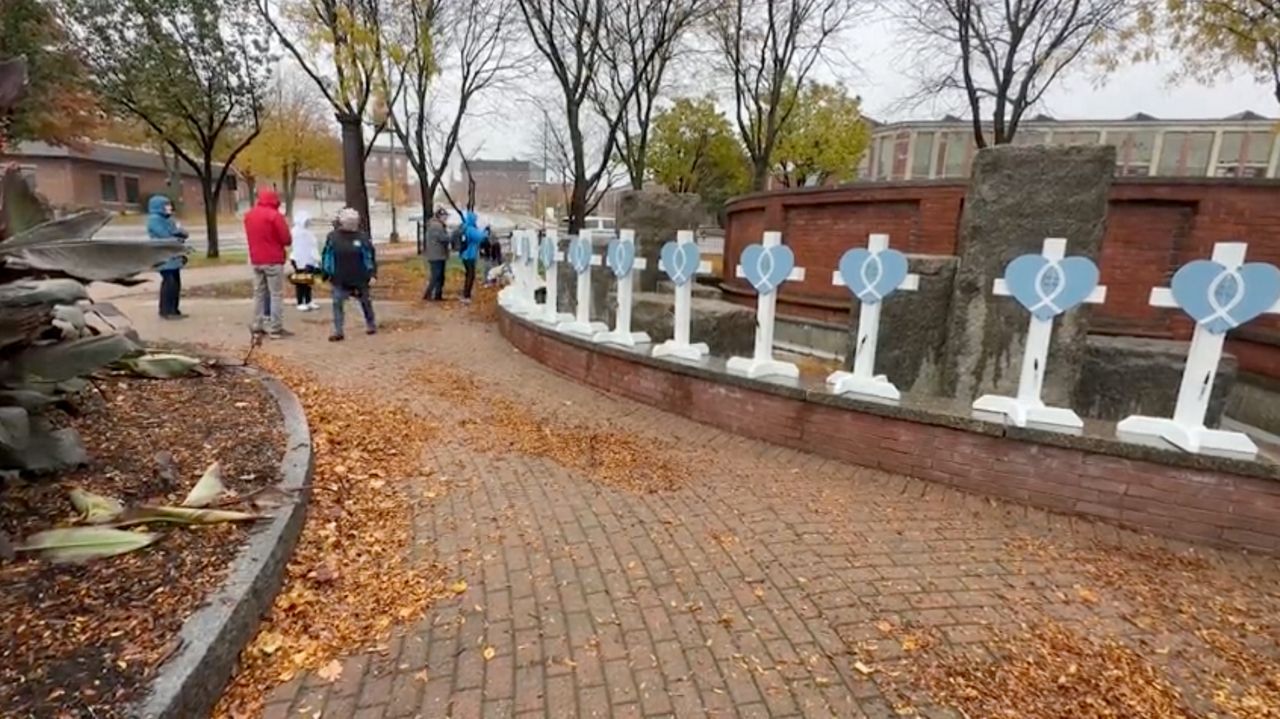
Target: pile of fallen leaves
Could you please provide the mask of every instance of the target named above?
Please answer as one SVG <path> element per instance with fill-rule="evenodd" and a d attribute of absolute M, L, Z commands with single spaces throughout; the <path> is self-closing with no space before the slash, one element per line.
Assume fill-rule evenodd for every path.
<path fill-rule="evenodd" d="M 588 479 L 614 488 L 643 493 L 677 490 L 689 481 L 688 462 L 683 461 L 672 443 L 635 435 L 606 426 L 590 426 L 537 415 L 512 400 L 489 393 L 483 395 L 475 377 L 448 365 L 433 364 L 410 373 L 410 380 L 430 387 L 434 396 L 452 403 L 468 403 L 477 410 L 463 425 L 483 427 L 484 432 L 466 432 L 467 439 L 484 451 L 516 451 L 530 456 L 547 458 L 567 468 L 579 471 Z"/>
<path fill-rule="evenodd" d="M 179 633 L 186 618 L 219 586 L 251 525 L 217 524 L 164 532 L 154 544 L 127 554 L 89 560 L 82 564 L 56 564 L 28 557 L 0 564 L 0 716 L 121 717 L 139 699 L 159 666 L 180 647 Z M 27 483 L 8 481 L 0 492 L 0 530 L 17 537 L 78 521 L 70 497 L 72 488 L 117 498 L 127 505 L 180 503 L 211 461 L 222 463 L 226 486 L 245 497 L 278 482 L 283 443 L 280 414 L 275 401 L 258 380 L 240 373 L 217 371 L 210 376 L 160 381 L 124 377 L 102 380 L 78 415 L 56 418 L 75 427 L 87 443 L 89 466 Z"/>
<path fill-rule="evenodd" d="M 241 654 L 238 672 L 215 712 L 220 716 L 256 716 L 269 689 L 308 670 L 333 680 L 340 671 L 339 657 L 385 642 L 393 625 L 419 619 L 436 598 L 446 591 L 444 570 L 434 563 L 414 560 L 412 522 L 417 500 L 413 481 L 426 481 L 420 459 L 424 447 L 438 429 L 402 407 L 380 403 L 364 394 L 322 386 L 307 374 L 293 369 L 272 356 L 263 356 L 259 364 L 288 383 L 303 404 L 312 433 L 315 458 L 312 492 L 303 533 L 286 571 L 285 583 L 255 638 Z"/>
<path fill-rule="evenodd" d="M 1233 570 L 1218 566 L 1193 553 L 1176 553 L 1162 547 L 1139 544 L 1121 546 L 1101 545 L 1067 549 L 1042 541 L 1023 539 L 1011 543 L 1029 553 L 1054 563 L 1076 562 L 1094 582 L 1121 595 L 1133 609 L 1125 612 L 1125 619 L 1155 636 L 1182 636 L 1178 645 L 1155 647 L 1197 668 L 1180 674 L 1177 680 L 1189 697 L 1240 719 L 1280 719 L 1280 592 L 1274 572 L 1268 576 L 1241 567 Z"/>
<path fill-rule="evenodd" d="M 1133 649 L 1107 637 L 1087 637 L 1051 621 L 1027 627 L 1018 635 L 1000 635 L 986 647 L 999 658 L 990 660 L 976 659 L 971 653 L 942 655 L 940 659 L 921 659 L 908 664 L 916 680 L 926 688 L 935 700 L 963 711 L 966 716 L 990 719 L 1086 719 L 1191 719 L 1195 716 L 1187 709 L 1178 690 L 1160 670 Z"/>

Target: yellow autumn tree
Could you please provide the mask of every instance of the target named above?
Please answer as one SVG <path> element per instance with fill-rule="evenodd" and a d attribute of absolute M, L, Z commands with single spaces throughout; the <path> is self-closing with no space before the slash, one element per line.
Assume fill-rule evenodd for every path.
<path fill-rule="evenodd" d="M 1235 69 L 1244 69 L 1271 87 L 1276 100 L 1280 103 L 1280 3 L 1276 0 L 1146 0 L 1139 29 L 1146 31 L 1146 37 L 1158 37 L 1166 33 L 1172 41 L 1171 45 L 1182 51 L 1186 73 L 1202 81 L 1210 81 Z"/>
<path fill-rule="evenodd" d="M 237 168 L 253 189 L 265 180 L 274 183 L 282 196 L 286 214 L 291 216 L 299 177 L 306 175 L 333 177 L 341 175 L 341 147 L 329 119 L 325 104 L 312 88 L 295 76 L 285 73 L 278 79 L 268 102 L 261 132 L 236 161 Z"/>

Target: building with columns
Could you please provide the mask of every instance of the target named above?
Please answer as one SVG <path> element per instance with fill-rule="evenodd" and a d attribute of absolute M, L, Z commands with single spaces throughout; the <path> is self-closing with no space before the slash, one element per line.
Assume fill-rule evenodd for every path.
<path fill-rule="evenodd" d="M 1058 120 L 1042 114 L 1022 121 L 1014 138 L 1014 145 L 1112 144 L 1117 148 L 1117 177 L 1153 177 L 1272 178 L 1279 176 L 1280 142 L 1276 120 L 1247 111 L 1219 119 L 1164 120 L 1141 113 L 1119 120 Z M 880 181 L 959 178 L 968 178 L 975 147 L 971 122 L 949 115 L 941 120 L 880 124 L 873 127 L 871 147 L 860 168 L 859 179 Z"/>

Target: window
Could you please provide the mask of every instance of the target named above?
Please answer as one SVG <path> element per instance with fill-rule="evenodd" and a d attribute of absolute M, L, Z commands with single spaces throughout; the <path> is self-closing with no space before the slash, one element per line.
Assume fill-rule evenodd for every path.
<path fill-rule="evenodd" d="M 1207 174 L 1209 155 L 1211 151 L 1214 135 L 1210 132 L 1166 132 L 1159 162 L 1159 174 L 1165 176 L 1203 176 Z"/>
<path fill-rule="evenodd" d="M 943 144 L 939 149 L 939 158 L 940 170 L 937 176 L 950 178 L 959 177 L 966 177 L 969 173 L 970 161 L 972 150 L 972 136 L 967 132 L 953 132 L 945 134 Z"/>
<path fill-rule="evenodd" d="M 876 179 L 881 180 L 885 180 L 890 177 L 892 169 L 893 155 L 893 138 L 887 136 L 881 138 L 878 142 L 878 148 L 876 154 L 877 169 L 876 170 Z"/>
<path fill-rule="evenodd" d="M 1059 131 L 1052 134 L 1052 144 L 1057 145 L 1095 145 L 1099 143 L 1101 134 L 1097 131 Z"/>
<path fill-rule="evenodd" d="M 118 191 L 116 177 L 114 174 L 101 173 L 99 176 L 100 180 L 100 191 L 102 203 L 115 203 L 119 201 Z"/>
<path fill-rule="evenodd" d="M 1155 139 L 1155 131 L 1128 131 L 1109 136 L 1117 148 L 1117 174 L 1123 176 L 1147 176 L 1151 174 L 1152 164 L 1152 156 Z"/>
<path fill-rule="evenodd" d="M 1219 151 L 1215 177 L 1265 177 L 1274 135 L 1266 132 L 1224 132 Z"/>
<path fill-rule="evenodd" d="M 140 195 L 139 178 L 135 176 L 124 176 L 123 179 L 124 186 L 125 202 L 129 204 L 136 204 L 140 202 Z"/>
<path fill-rule="evenodd" d="M 1019 146 L 1023 146 L 1042 145 L 1047 144 L 1047 133 L 1043 131 L 1033 130 L 1018 130 L 1014 137 L 1012 145 Z"/>
<path fill-rule="evenodd" d="M 930 175 L 930 169 L 933 150 L 934 132 L 922 132 L 917 134 L 911 161 L 911 178 L 916 179 L 927 179 Z"/>

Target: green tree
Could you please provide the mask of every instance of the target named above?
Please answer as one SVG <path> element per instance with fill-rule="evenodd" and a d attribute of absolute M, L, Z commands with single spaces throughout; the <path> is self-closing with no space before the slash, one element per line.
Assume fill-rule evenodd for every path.
<path fill-rule="evenodd" d="M 1275 99 L 1280 103 L 1280 0 L 1149 0 L 1142 14 L 1141 29 L 1145 38 L 1161 37 L 1160 29 L 1166 30 L 1174 46 L 1183 52 L 1186 73 L 1202 81 L 1210 81 L 1235 68 L 1244 67 L 1272 88 Z"/>
<path fill-rule="evenodd" d="M 28 84 L 26 100 L 0 115 L 0 146 L 6 141 L 38 140 L 58 145 L 80 145 L 93 131 L 99 119 L 98 103 L 88 85 L 85 69 L 76 54 L 64 25 L 49 4 L 41 0 L 4 0 L 0 18 L 0 60 L 24 55 L 27 59 Z"/>
<path fill-rule="evenodd" d="M 222 190 L 236 158 L 260 132 L 264 93 L 273 61 L 268 52 L 268 37 L 245 0 L 64 0 L 75 36 L 99 95 L 114 109 L 142 120 L 197 176 L 201 184 L 208 238 L 208 257 L 218 257 L 217 213 Z"/>
<path fill-rule="evenodd" d="M 797 105 L 791 115 L 791 120 L 780 136 L 773 160 L 774 177 L 786 187 L 798 187 L 810 183 L 823 184 L 830 178 L 846 182 L 854 177 L 858 164 L 870 143 L 870 130 L 860 111 L 860 97 L 851 97 L 842 85 L 808 83 L 797 96 Z"/>
<path fill-rule="evenodd" d="M 710 210 L 717 211 L 728 198 L 746 191 L 750 185 L 751 174 L 750 163 L 729 122 L 717 109 L 710 96 L 702 98 L 680 98 L 670 107 L 658 113 L 653 121 L 647 156 L 648 170 L 653 180 L 673 192 L 692 192 L 700 195 Z"/>

